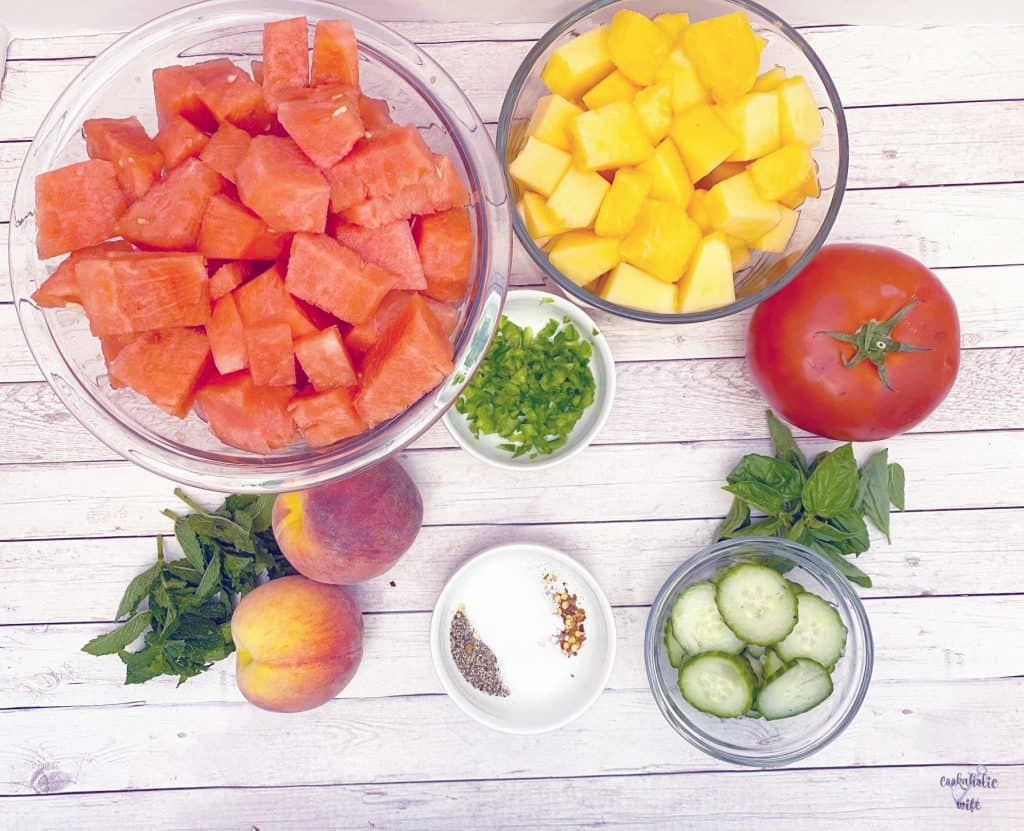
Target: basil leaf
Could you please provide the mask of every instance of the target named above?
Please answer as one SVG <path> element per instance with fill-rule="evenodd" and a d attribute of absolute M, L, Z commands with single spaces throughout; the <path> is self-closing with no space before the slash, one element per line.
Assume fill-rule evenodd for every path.
<path fill-rule="evenodd" d="M 95 637 L 82 647 L 82 651 L 95 656 L 118 653 L 134 641 L 150 626 L 151 616 L 150 611 L 144 611 L 136 614 L 123 624 L 110 632 Z"/>
<path fill-rule="evenodd" d="M 808 473 L 806 460 L 796 443 L 789 427 L 775 416 L 772 410 L 766 411 L 768 427 L 777 458 L 791 465 L 805 475 Z"/>
<path fill-rule="evenodd" d="M 872 584 L 871 578 L 862 571 L 854 564 L 841 555 L 834 547 L 816 540 L 812 547 L 828 561 L 834 565 L 848 580 L 864 588 L 870 588 Z"/>
<path fill-rule="evenodd" d="M 161 570 L 161 563 L 157 562 L 131 580 L 122 596 L 115 615 L 116 621 L 135 612 L 142 601 L 150 591 Z"/>
<path fill-rule="evenodd" d="M 716 541 L 728 538 L 733 533 L 749 524 L 750 518 L 750 514 L 749 507 L 740 499 L 734 496 L 728 512 L 716 530 L 715 535 Z"/>
<path fill-rule="evenodd" d="M 853 506 L 857 494 L 858 472 L 851 444 L 848 443 L 837 448 L 829 453 L 822 459 L 803 486 L 801 500 L 807 512 L 821 517 L 829 518 Z"/>
<path fill-rule="evenodd" d="M 220 555 L 216 552 L 211 559 L 199 583 L 195 593 L 198 600 L 202 600 L 213 594 L 216 590 L 220 589 L 221 583 L 221 572 Z"/>
<path fill-rule="evenodd" d="M 887 450 L 883 449 L 870 457 L 860 469 L 858 489 L 855 507 L 865 514 L 891 544 L 890 527 L 890 500 Z"/>
<path fill-rule="evenodd" d="M 830 543 L 844 555 L 865 553 L 870 548 L 870 540 L 868 530 L 862 515 L 856 509 L 849 509 L 829 519 L 828 523 L 810 531 L 816 540 Z"/>
<path fill-rule="evenodd" d="M 769 515 L 780 514 L 788 503 L 800 499 L 802 479 L 800 472 L 791 465 L 778 459 L 758 454 L 747 454 L 727 478 L 729 484 L 724 489 L 738 497 L 753 507 Z"/>
<path fill-rule="evenodd" d="M 889 492 L 891 503 L 900 511 L 905 510 L 905 472 L 902 466 L 897 463 L 890 463 L 888 466 L 888 478 Z"/>
<path fill-rule="evenodd" d="M 758 536 L 775 536 L 779 530 L 780 526 L 780 520 L 774 517 L 770 517 L 738 529 L 727 536 L 731 539 Z"/>

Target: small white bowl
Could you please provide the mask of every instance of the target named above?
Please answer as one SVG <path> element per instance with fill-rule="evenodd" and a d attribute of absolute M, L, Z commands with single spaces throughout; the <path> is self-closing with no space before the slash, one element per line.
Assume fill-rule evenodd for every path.
<path fill-rule="evenodd" d="M 551 318 L 560 321 L 567 316 L 593 348 L 590 367 L 595 379 L 595 398 L 567 437 L 566 443 L 551 454 L 531 458 L 529 453 L 514 459 L 511 453 L 498 447 L 507 441 L 498 435 L 481 434 L 479 438 L 473 435 L 466 417 L 453 406 L 449 408 L 443 418 L 446 428 L 460 446 L 479 459 L 500 468 L 515 470 L 530 469 L 541 470 L 567 460 L 582 451 L 603 427 L 611 410 L 616 384 L 614 361 L 606 339 L 594 322 L 581 308 L 564 298 L 547 292 L 523 289 L 508 292 L 503 313 L 515 324 L 522 327 L 530 326 L 537 333 Z"/>
<path fill-rule="evenodd" d="M 511 543 L 484 551 L 465 562 L 448 581 L 436 602 L 431 622 L 430 645 L 435 669 L 444 689 L 460 709 L 479 722 L 498 731 L 517 734 L 534 734 L 554 730 L 574 720 L 591 706 L 605 688 L 613 666 L 616 649 L 615 623 L 609 601 L 592 575 L 576 561 L 553 548 L 529 543 Z M 503 681 L 510 694 L 506 697 L 491 696 L 477 690 L 463 678 L 451 655 L 450 628 L 453 615 L 462 608 L 482 641 L 495 651 Z M 554 602 L 544 594 L 543 576 L 555 575 L 577 598 L 585 613 L 586 642 L 574 657 L 562 654 L 557 643 L 540 635 L 546 620 L 537 618 Z M 529 592 L 528 598 L 516 603 L 516 583 Z M 529 588 L 535 578 L 537 582 L 537 599 Z M 502 632 L 501 621 L 508 619 L 510 627 Z"/>

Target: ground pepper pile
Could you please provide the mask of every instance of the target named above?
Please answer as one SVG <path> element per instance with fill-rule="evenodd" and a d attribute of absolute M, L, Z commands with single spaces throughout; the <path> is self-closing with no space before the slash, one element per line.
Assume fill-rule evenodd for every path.
<path fill-rule="evenodd" d="M 450 628 L 450 649 L 453 660 L 460 673 L 467 682 L 476 689 L 488 695 L 502 697 L 509 697 L 509 690 L 505 687 L 501 677 L 496 656 L 492 650 L 479 639 L 464 611 L 459 609 L 453 616 Z"/>

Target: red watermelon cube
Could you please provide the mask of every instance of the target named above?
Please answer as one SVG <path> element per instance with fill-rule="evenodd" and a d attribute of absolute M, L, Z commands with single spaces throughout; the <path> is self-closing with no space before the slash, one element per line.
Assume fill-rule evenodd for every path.
<path fill-rule="evenodd" d="M 228 374 L 244 369 L 248 366 L 245 330 L 234 297 L 228 293 L 215 302 L 210 320 L 206 327 L 214 363 L 219 373 Z"/>
<path fill-rule="evenodd" d="M 450 159 L 442 155 L 435 155 L 433 167 L 416 182 L 391 197 L 371 198 L 345 209 L 342 213 L 346 221 L 367 227 L 376 227 L 398 219 L 404 219 L 414 215 L 437 213 L 469 204 L 469 196 L 465 185 Z"/>
<path fill-rule="evenodd" d="M 333 167 L 328 174 L 331 184 L 331 210 L 337 212 L 370 198 L 389 198 L 416 182 L 433 169 L 433 156 L 416 127 L 412 125 L 390 126 L 359 142 L 350 154 Z"/>
<path fill-rule="evenodd" d="M 366 321 L 350 329 L 344 340 L 350 352 L 362 356 L 376 344 L 416 293 L 405 291 L 393 291 L 386 296 L 372 316 Z M 432 299 L 428 297 L 422 297 L 426 304 L 441 326 L 447 337 L 451 337 L 458 324 L 459 312 L 455 307 Z"/>
<path fill-rule="evenodd" d="M 200 154 L 200 159 L 230 182 L 236 184 L 236 172 L 238 165 L 245 156 L 249 148 L 252 138 L 246 131 L 229 122 L 224 122 L 210 138 Z"/>
<path fill-rule="evenodd" d="M 236 174 L 238 190 L 241 201 L 263 219 L 274 231 L 307 231 L 320 234 L 325 230 L 331 188 L 322 175 L 292 140 L 275 136 L 258 136 L 253 139 L 246 155 L 238 166 Z"/>
<path fill-rule="evenodd" d="M 366 261 L 397 275 L 396 289 L 419 290 L 426 288 L 427 284 L 414 238 L 409 223 L 403 219 L 374 228 L 366 228 L 341 222 L 334 225 L 333 234 L 338 241 L 360 255 Z"/>
<path fill-rule="evenodd" d="M 331 326 L 321 331 L 301 338 L 294 343 L 295 354 L 303 371 L 317 392 L 321 392 L 339 387 L 351 387 L 357 385 L 357 377 L 337 326 Z"/>
<path fill-rule="evenodd" d="M 164 157 L 166 169 L 170 170 L 178 166 L 187 159 L 199 156 L 209 141 L 209 137 L 194 126 L 190 121 L 179 115 L 174 115 L 165 126 L 161 128 L 154 140 Z"/>
<path fill-rule="evenodd" d="M 414 226 L 414 232 L 420 259 L 427 284 L 426 294 L 438 300 L 446 302 L 458 302 L 465 296 L 470 279 L 474 250 L 474 238 L 468 209 L 456 208 L 445 212 L 419 217 Z"/>
<path fill-rule="evenodd" d="M 368 138 L 372 138 L 372 134 L 384 130 L 394 122 L 391 118 L 388 104 L 386 100 L 374 98 L 360 94 L 359 99 L 359 107 L 361 119 Z"/>
<path fill-rule="evenodd" d="M 108 118 L 85 120 L 83 127 L 87 143 L 87 151 L 90 158 L 108 161 L 114 165 L 119 183 L 130 201 L 141 198 L 160 177 L 164 163 L 162 152 L 136 117 L 118 119 Z"/>
<path fill-rule="evenodd" d="M 108 374 L 108 381 L 113 389 L 123 388 L 125 385 L 110 376 L 110 367 L 115 358 L 119 355 L 123 348 L 141 336 L 138 332 L 118 335 L 110 335 L 99 338 L 104 359 Z"/>
<path fill-rule="evenodd" d="M 249 370 L 255 384 L 262 386 L 294 386 L 296 380 L 295 363 L 291 328 L 285 322 L 264 322 L 245 327 L 245 345 L 248 357 Z"/>
<path fill-rule="evenodd" d="M 171 328 L 144 333 L 122 347 L 110 364 L 110 376 L 113 384 L 129 387 L 172 415 L 183 418 L 191 407 L 195 389 L 209 369 L 210 349 L 207 337 L 202 331 L 188 328 Z"/>
<path fill-rule="evenodd" d="M 288 235 L 270 231 L 265 222 L 234 200 L 222 194 L 216 194 L 210 200 L 202 220 L 197 246 L 199 252 L 212 259 L 273 260 L 280 256 L 287 247 Z"/>
<path fill-rule="evenodd" d="M 263 87 L 265 98 L 272 112 L 276 112 L 281 95 L 291 89 L 308 86 L 310 73 L 309 56 L 308 24 L 305 16 L 267 23 L 264 27 L 263 40 Z"/>
<path fill-rule="evenodd" d="M 325 392 L 309 393 L 296 396 L 289 405 L 289 410 L 303 436 L 309 445 L 315 447 L 327 446 L 341 440 L 358 435 L 367 429 L 367 425 L 354 407 L 348 391 L 340 387 Z"/>
<path fill-rule="evenodd" d="M 298 304 L 285 287 L 285 283 L 277 266 L 273 266 L 235 291 L 235 297 L 243 322 L 247 327 L 266 322 L 288 323 L 294 339 L 318 332 L 318 328 L 307 313 Z"/>
<path fill-rule="evenodd" d="M 211 299 L 215 301 L 242 285 L 248 278 L 252 272 L 251 263 L 238 261 L 222 264 L 212 275 L 210 281 L 210 291 Z"/>
<path fill-rule="evenodd" d="M 69 255 L 32 295 L 33 301 L 42 308 L 62 307 L 70 303 L 81 304 L 80 292 L 75 274 L 75 266 L 82 258 L 101 256 L 108 252 L 123 252 L 132 250 L 131 244 L 124 240 L 117 240 L 81 249 Z"/>
<path fill-rule="evenodd" d="M 321 168 L 329 168 L 345 157 L 364 133 L 363 125 L 359 110 L 357 89 L 347 86 L 335 85 L 304 90 L 279 103 L 277 115 L 280 124 L 306 155 Z"/>
<path fill-rule="evenodd" d="M 251 62 L 252 77 L 254 81 L 262 87 L 264 82 L 263 73 L 263 60 L 254 59 Z"/>
<path fill-rule="evenodd" d="M 315 26 L 311 80 L 314 85 L 337 83 L 347 84 L 355 87 L 359 87 L 359 68 L 357 42 L 352 24 L 346 19 L 319 21 Z"/>
<path fill-rule="evenodd" d="M 207 65 L 188 66 L 174 65 L 155 69 L 152 74 L 155 102 L 159 129 L 163 131 L 176 116 L 181 116 L 202 130 L 216 130 L 217 121 L 200 99 L 199 95 L 203 84 L 202 76 Z"/>
<path fill-rule="evenodd" d="M 231 123 L 255 135 L 264 132 L 269 128 L 272 116 L 264 99 L 262 88 L 241 68 L 226 60 L 205 75 L 198 95 L 199 99 L 213 115 L 219 124 Z"/>
<path fill-rule="evenodd" d="M 46 172 L 37 176 L 35 183 L 35 218 L 37 229 L 37 253 L 42 260 L 100 243 L 115 235 L 115 227 L 118 219 L 127 209 L 128 203 L 117 179 L 115 167 L 109 161 L 89 160 Z"/>
<path fill-rule="evenodd" d="M 214 434 L 226 444 L 247 451 L 265 454 L 291 443 L 297 436 L 294 420 L 288 411 L 288 405 L 295 392 L 291 387 L 265 387 L 255 385 L 248 371 L 224 377 L 216 377 L 201 387 L 196 394 L 196 407 Z"/>

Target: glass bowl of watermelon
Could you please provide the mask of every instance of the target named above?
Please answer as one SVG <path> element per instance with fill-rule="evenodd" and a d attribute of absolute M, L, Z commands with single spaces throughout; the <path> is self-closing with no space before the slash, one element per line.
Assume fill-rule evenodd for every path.
<path fill-rule="evenodd" d="M 477 367 L 496 328 L 507 286 L 512 236 L 505 183 L 484 123 L 454 81 L 425 53 L 383 25 L 320 0 L 212 0 L 167 14 L 128 34 L 96 58 L 66 89 L 42 124 L 24 163 L 13 205 L 9 257 L 17 312 L 27 341 L 47 381 L 78 420 L 112 449 L 153 472 L 187 484 L 227 491 L 274 491 L 305 487 L 352 473 L 406 446 L 445 413 Z"/>

